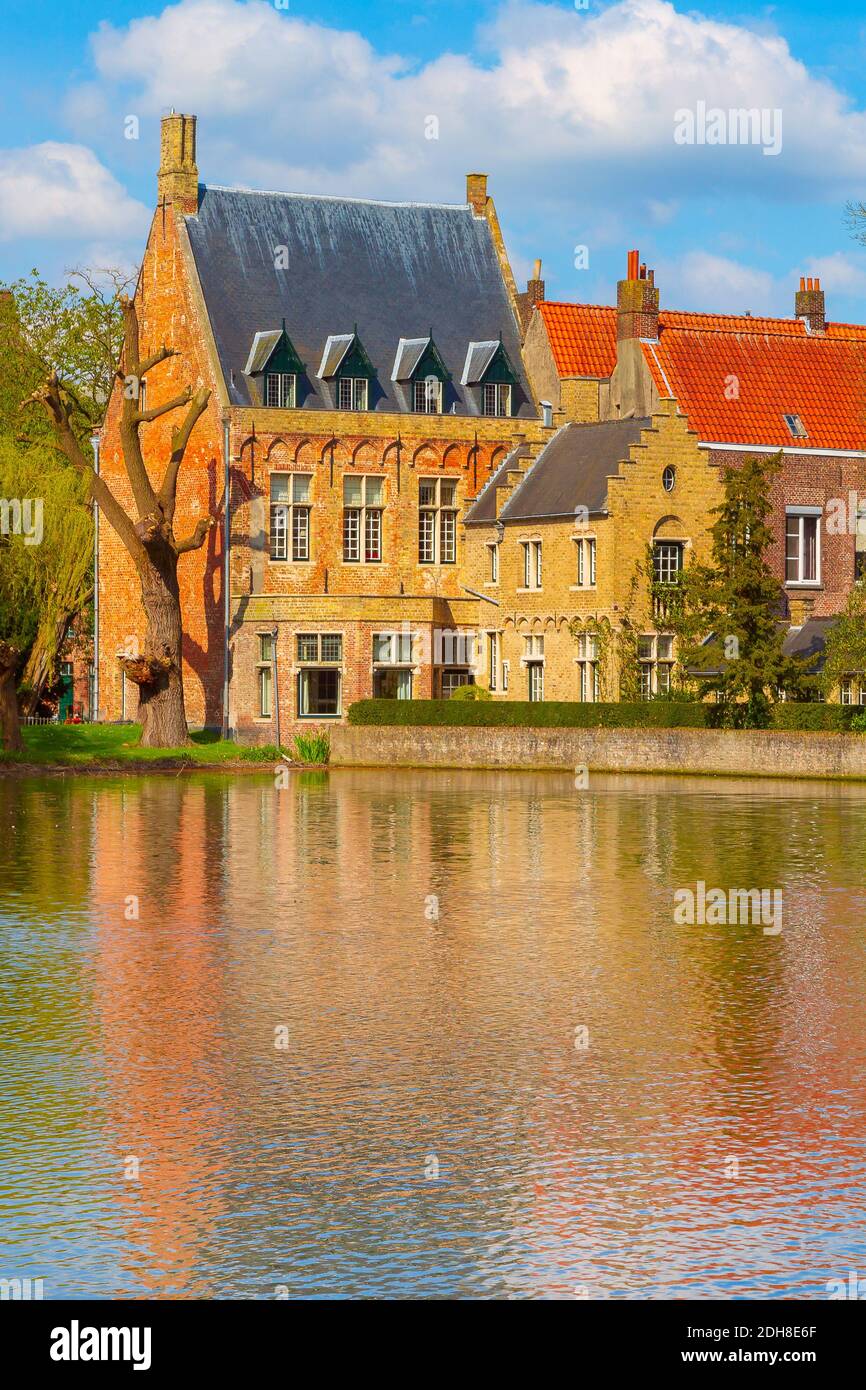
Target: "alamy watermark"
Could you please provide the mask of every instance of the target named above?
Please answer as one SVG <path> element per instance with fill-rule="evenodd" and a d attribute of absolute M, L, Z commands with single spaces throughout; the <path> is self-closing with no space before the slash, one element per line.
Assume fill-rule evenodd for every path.
<path fill-rule="evenodd" d="M 778 108 L 733 108 L 707 107 L 706 101 L 698 100 L 694 108 L 678 108 L 674 114 L 674 142 L 680 145 L 760 145 L 764 156 L 776 156 L 782 151 L 782 111 Z"/>
<path fill-rule="evenodd" d="M 21 535 L 25 545 L 40 545 L 43 538 L 43 499 L 39 498 L 12 499 L 0 498 L 0 536 Z"/>
<path fill-rule="evenodd" d="M 704 881 L 698 881 L 694 888 L 681 888 L 674 891 L 674 924 L 679 925 L 762 925 L 764 935 L 778 935 L 782 929 L 782 893 L 780 889 L 738 888 L 707 888 Z"/>

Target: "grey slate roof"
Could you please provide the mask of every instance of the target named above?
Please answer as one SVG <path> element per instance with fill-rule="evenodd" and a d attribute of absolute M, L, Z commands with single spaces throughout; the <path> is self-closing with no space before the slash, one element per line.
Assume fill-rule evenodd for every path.
<path fill-rule="evenodd" d="M 496 487 L 510 469 L 516 466 L 519 461 L 529 457 L 530 452 L 527 445 L 521 444 L 510 452 L 486 482 L 463 518 L 464 524 L 491 524 L 496 521 Z"/>
<path fill-rule="evenodd" d="M 535 413 L 522 363 L 518 326 L 503 279 L 488 223 L 466 206 L 392 203 L 200 186 L 199 213 L 186 216 L 186 226 L 231 403 L 251 405 L 250 387 L 243 374 L 254 335 L 286 320 L 289 337 L 311 373 L 320 365 L 328 337 L 350 333 L 354 327 L 378 374 L 371 388 L 371 406 L 379 411 L 405 409 L 406 397 L 389 376 L 400 338 L 427 338 L 432 328 L 438 350 L 453 379 L 445 409 L 455 402 L 459 413 L 478 414 L 477 394 L 458 380 L 471 342 L 500 340 L 520 380 L 515 396 L 515 415 L 532 418 Z M 332 390 L 317 377 L 311 375 L 298 394 L 304 408 L 330 408 Z"/>
<path fill-rule="evenodd" d="M 591 513 L 604 510 L 607 505 L 607 478 L 618 473 L 618 463 L 627 459 L 630 446 L 639 441 L 641 430 L 651 425 L 650 419 L 638 418 L 587 424 L 568 424 L 558 431 L 542 451 L 522 482 L 508 499 L 500 515 L 501 521 L 529 520 L 573 515 L 576 507 L 583 504 Z"/>
<path fill-rule="evenodd" d="M 788 656 L 802 658 L 819 657 L 811 669 L 810 674 L 819 674 L 824 668 L 826 638 L 829 630 L 837 620 L 833 617 L 808 619 L 800 628 L 790 628 L 783 643 L 783 653 Z"/>

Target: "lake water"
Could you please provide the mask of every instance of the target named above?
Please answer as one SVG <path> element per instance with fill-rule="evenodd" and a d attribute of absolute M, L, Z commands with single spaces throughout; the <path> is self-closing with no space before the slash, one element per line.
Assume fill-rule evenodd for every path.
<path fill-rule="evenodd" d="M 0 1277 L 43 1278 L 45 1298 L 342 1296 L 643 1298 L 828 1297 L 827 1282 L 866 1272 L 866 1031 L 866 789 L 810 784 L 593 777 L 586 790 L 560 774 L 339 771 L 294 775 L 284 789 L 269 775 L 0 779 L 0 997 L 3 1037 L 0 1053 Z M 781 889 L 785 915 L 778 935 L 754 925 L 676 925 L 672 895 L 696 884 Z"/>

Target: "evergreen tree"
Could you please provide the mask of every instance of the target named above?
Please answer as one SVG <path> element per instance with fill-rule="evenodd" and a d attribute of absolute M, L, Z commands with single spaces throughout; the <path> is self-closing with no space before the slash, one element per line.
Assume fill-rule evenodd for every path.
<path fill-rule="evenodd" d="M 781 620 L 782 589 L 766 558 L 774 538 L 768 522 L 771 511 L 770 486 L 781 468 L 781 455 L 746 457 L 741 467 L 726 469 L 723 475 L 724 501 L 713 511 L 711 562 L 690 564 L 682 578 L 675 627 L 680 640 L 679 662 L 697 682 L 702 697 L 719 691 L 725 722 L 750 727 L 764 727 L 770 722 L 770 702 L 780 687 L 795 695 L 804 693 L 810 663 L 784 656 L 782 649 L 785 633 Z"/>

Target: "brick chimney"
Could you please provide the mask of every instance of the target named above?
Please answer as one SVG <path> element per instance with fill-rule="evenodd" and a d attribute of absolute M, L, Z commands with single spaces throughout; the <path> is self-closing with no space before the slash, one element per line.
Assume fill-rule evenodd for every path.
<path fill-rule="evenodd" d="M 628 253 L 626 278 L 617 283 L 617 341 L 636 339 L 658 339 L 659 290 L 654 286 L 654 272 L 639 262 L 639 251 L 633 250 Z"/>
<path fill-rule="evenodd" d="M 472 208 L 475 216 L 484 216 L 487 200 L 487 174 L 477 173 L 469 173 L 466 177 L 466 201 Z"/>
<path fill-rule="evenodd" d="M 543 302 L 545 297 L 545 283 L 541 276 L 542 261 L 537 258 L 534 263 L 532 277 L 527 282 L 526 297 L 530 308 L 536 304 Z"/>
<path fill-rule="evenodd" d="M 658 403 L 658 394 L 645 360 L 641 339 L 656 340 L 658 336 L 659 312 L 659 291 L 654 287 L 654 274 L 639 262 L 639 251 L 633 250 L 628 253 L 626 278 L 617 283 L 617 359 L 606 400 L 600 399 L 600 418 L 640 418 L 650 416 Z"/>
<path fill-rule="evenodd" d="M 196 213 L 198 209 L 198 171 L 196 163 L 196 117 L 192 115 L 180 115 L 173 111 L 163 118 L 161 124 L 161 155 L 158 176 L 158 201 L 173 204 L 184 213 Z"/>
<path fill-rule="evenodd" d="M 800 277 L 800 288 L 795 294 L 795 316 L 806 320 L 809 332 L 823 333 L 826 327 L 825 312 L 825 297 L 818 278 Z"/>

